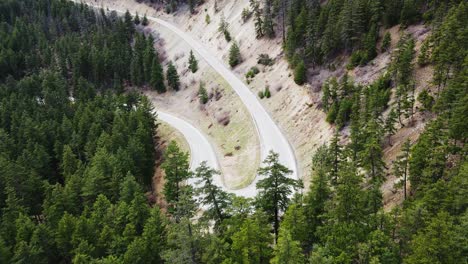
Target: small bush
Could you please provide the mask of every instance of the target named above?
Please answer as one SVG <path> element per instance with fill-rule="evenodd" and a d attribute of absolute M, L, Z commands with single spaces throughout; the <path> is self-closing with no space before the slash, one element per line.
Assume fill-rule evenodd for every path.
<path fill-rule="evenodd" d="M 259 98 L 262 99 L 265 97 L 264 92 L 263 91 L 259 91 L 258 94 Z"/>
<path fill-rule="evenodd" d="M 227 30 L 226 30 L 222 33 L 224 33 L 225 40 L 228 42 L 230 42 L 232 38 L 231 37 L 230 32 Z"/>
<path fill-rule="evenodd" d="M 241 16 L 243 22 L 245 22 L 250 18 L 252 13 L 250 12 L 249 7 L 248 9 L 247 7 L 243 9 Z"/>
<path fill-rule="evenodd" d="M 200 84 L 198 94 L 199 99 L 201 104 L 205 104 L 207 103 L 209 98 L 208 99 L 208 95 L 203 83 L 201 81 Z"/>
<path fill-rule="evenodd" d="M 206 14 L 205 19 L 206 24 L 210 24 L 211 23 L 211 19 L 209 15 L 210 14 Z"/>
<path fill-rule="evenodd" d="M 271 97 L 271 93 L 269 89 L 269 86 L 266 86 L 265 88 L 264 95 L 266 98 L 270 98 Z"/>
<path fill-rule="evenodd" d="M 270 58 L 268 54 L 260 54 L 258 58 L 257 63 L 262 65 L 269 66 L 273 64 L 273 60 Z"/>
<path fill-rule="evenodd" d="M 247 72 L 245 76 L 247 79 L 252 78 L 253 78 L 259 73 L 259 69 L 255 66 L 253 66 L 253 68 L 252 66 L 248 72 Z"/>

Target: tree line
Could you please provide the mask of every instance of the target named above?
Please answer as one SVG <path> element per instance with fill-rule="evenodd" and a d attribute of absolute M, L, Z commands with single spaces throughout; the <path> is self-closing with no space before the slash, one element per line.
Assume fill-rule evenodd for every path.
<path fill-rule="evenodd" d="M 428 102 L 424 110 L 432 112 L 436 117 L 416 142 L 406 142 L 392 169 L 401 182 L 395 187 L 404 189 L 405 201 L 387 213 L 384 209 L 381 189 L 387 170 L 382 151 L 391 127 L 397 123 L 398 116 L 412 114 L 408 102 L 412 102 L 412 62 L 416 58 L 410 38 L 403 38 L 391 72 L 369 86 L 359 87 L 347 77 L 327 82 L 329 94 L 322 99 L 331 123 L 350 126 L 350 141 L 343 145 L 338 129 L 330 143 L 320 147 L 313 156 L 310 189 L 302 194 L 302 182 L 288 177 L 291 171 L 280 163 L 278 154 L 271 152 L 259 168 L 258 195 L 251 200 L 224 192 L 212 179 L 220 174 L 203 163 L 191 172 L 187 155 L 171 142 L 164 153 L 162 168 L 167 176 L 162 191 L 168 206 L 162 209 L 149 201 L 144 192 L 149 190 L 156 152 L 155 118 L 147 98 L 133 93 L 121 93 L 127 84 L 143 85 L 155 77 L 146 78 L 148 64 L 136 70 L 132 63 L 154 60 L 149 38 L 139 34 L 128 14 L 122 18 L 63 0 L 7 0 L 0 3 L 1 65 L 0 83 L 0 263 L 352 263 L 466 263 L 468 222 L 466 197 L 468 168 L 466 157 L 468 55 L 467 4 L 462 2 L 448 11 L 427 41 L 427 56 L 421 60 L 435 68 L 434 82 L 440 87 L 438 94 L 428 90 L 420 102 Z M 391 82 L 401 87 L 394 105 L 387 105 Z M 112 65 L 88 59 L 86 53 L 111 59 Z M 107 51 L 128 63 L 112 62 L 113 56 L 103 56 Z M 383 112 L 393 109 L 392 123 Z M 191 70 L 197 68 L 192 57 Z M 79 51 L 84 45 L 89 52 Z M 122 48 L 121 53 L 110 46 Z"/>

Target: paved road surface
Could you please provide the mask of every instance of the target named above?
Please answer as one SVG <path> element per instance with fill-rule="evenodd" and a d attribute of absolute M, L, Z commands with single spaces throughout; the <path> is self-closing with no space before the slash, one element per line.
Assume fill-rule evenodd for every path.
<path fill-rule="evenodd" d="M 257 96 L 220 60 L 209 52 L 207 48 L 188 34 L 182 31 L 172 24 L 168 22 L 147 14 L 147 18 L 167 28 L 176 34 L 190 45 L 195 52 L 201 57 L 228 82 L 238 95 L 243 102 L 250 113 L 256 126 L 259 137 L 261 153 L 261 161 L 265 158 L 270 150 L 277 152 L 281 163 L 291 169 L 294 172 L 289 176 L 296 179 L 300 176 L 298 174 L 297 163 L 292 148 L 284 135 L 258 100 Z M 241 191 L 250 197 L 256 195 L 255 184 L 258 179 L 258 176 L 251 185 Z M 124 11 L 108 7 L 119 13 L 124 13 Z M 102 6 L 95 5 L 90 5 L 100 9 Z M 72 0 L 78 2 L 78 0 Z"/>
<path fill-rule="evenodd" d="M 190 158 L 191 156 L 190 166 L 191 170 L 195 170 L 200 165 L 202 161 L 207 161 L 207 165 L 219 171 L 219 165 L 216 154 L 214 149 L 205 136 L 197 129 L 187 121 L 174 115 L 160 111 L 157 111 L 158 120 L 165 122 L 179 131 L 186 139 L 190 148 Z M 239 190 L 230 190 L 223 187 L 221 176 L 214 177 L 214 183 L 229 192 L 238 195 L 249 197 L 253 197 L 255 194 L 255 189 L 253 185 Z M 194 184 L 194 180 L 189 183 Z"/>

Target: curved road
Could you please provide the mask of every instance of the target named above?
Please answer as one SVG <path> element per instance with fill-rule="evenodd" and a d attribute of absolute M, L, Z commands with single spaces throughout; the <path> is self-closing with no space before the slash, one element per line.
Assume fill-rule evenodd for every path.
<path fill-rule="evenodd" d="M 279 159 L 281 163 L 291 169 L 294 172 L 289 176 L 296 179 L 299 178 L 296 160 L 292 148 L 284 135 L 258 100 L 256 96 L 223 62 L 213 55 L 198 41 L 193 38 L 188 34 L 182 31 L 170 23 L 155 17 L 147 15 L 148 19 L 157 23 L 167 28 L 176 34 L 190 45 L 194 51 L 198 53 L 205 61 L 225 79 L 239 96 L 245 105 L 251 115 L 256 126 L 259 137 L 261 153 L 261 158 L 263 161 L 271 149 L 279 154 Z M 251 196 L 255 195 L 255 183 L 258 178 L 246 188 L 240 190 L 252 195 L 246 195 Z M 124 13 L 124 11 L 116 9 L 109 9 L 120 13 Z M 96 8 L 101 8 L 101 6 L 87 4 Z M 78 0 L 71 0 L 75 2 L 81 2 Z"/>
<path fill-rule="evenodd" d="M 167 123 L 179 131 L 186 139 L 189 145 L 191 154 L 190 169 L 195 170 L 200 165 L 202 161 L 206 161 L 207 165 L 219 171 L 219 164 L 213 147 L 205 136 L 197 129 L 187 121 L 171 114 L 160 111 L 156 111 L 158 119 Z M 225 188 L 220 175 L 219 175 L 213 179 L 215 184 L 221 187 L 226 191 L 238 195 L 246 197 L 251 197 L 255 196 L 255 189 L 253 184 L 245 188 L 238 190 L 230 190 Z M 189 184 L 195 184 L 195 180 L 191 180 Z"/>

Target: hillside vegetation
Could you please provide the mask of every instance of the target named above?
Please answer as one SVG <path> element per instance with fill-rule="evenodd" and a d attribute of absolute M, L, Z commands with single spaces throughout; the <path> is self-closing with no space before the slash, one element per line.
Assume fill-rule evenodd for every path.
<path fill-rule="evenodd" d="M 167 89 L 153 41 L 135 28 L 140 21 L 128 13 L 122 17 L 62 0 L 5 0 L 0 5 L 0 263 L 385 263 L 466 263 L 468 256 L 468 163 L 466 156 L 468 97 L 468 4 L 462 1 L 328 1 L 320 5 L 318 1 L 266 1 L 257 12 L 262 20 L 261 37 L 273 37 L 281 32 L 278 21 L 285 20 L 285 50 L 292 65 L 300 65 L 302 71 L 314 64 L 330 64 L 341 52 L 357 54 L 359 64 L 370 63 L 372 50 L 386 47 L 376 34 L 386 26 L 425 23 L 433 29 L 418 51 L 412 36 L 404 35 L 399 39 L 387 71 L 367 85 L 356 83 L 346 74 L 339 78 L 329 78 L 322 87 L 321 102 L 327 121 L 335 126 L 334 136 L 313 154 L 310 187 L 306 193 L 300 192 L 303 182 L 286 177 L 292 172 L 278 162 L 278 154 L 271 152 L 258 170 L 257 197 L 250 199 L 230 195 L 214 184 L 212 178 L 219 173 L 203 164 L 194 171 L 189 170 L 188 154 L 172 141 L 164 152 L 162 167 L 166 176 L 162 192 L 167 205 L 162 211 L 144 192 L 150 191 L 156 152 L 156 124 L 147 98 L 125 90 L 130 86 Z M 406 141 L 391 168 L 400 181 L 395 187 L 404 191 L 404 202 L 388 211 L 384 211 L 381 187 L 387 177 L 383 151 L 399 128 L 410 128 L 416 112 L 428 119 L 425 130 L 416 141 Z M 433 67 L 431 87 L 416 94 L 415 67 Z M 169 73 L 171 88 L 177 90 L 177 70 Z M 190 9 L 195 13 L 198 2 L 189 0 Z M 177 1 L 169 1 L 171 9 L 178 7 Z M 343 133 L 349 133 L 349 140 L 340 140 Z M 184 184 L 188 181 L 197 181 L 196 186 Z M 317 41 L 309 42 L 309 37 L 316 37 Z M 294 21 L 291 14 L 299 14 Z"/>

